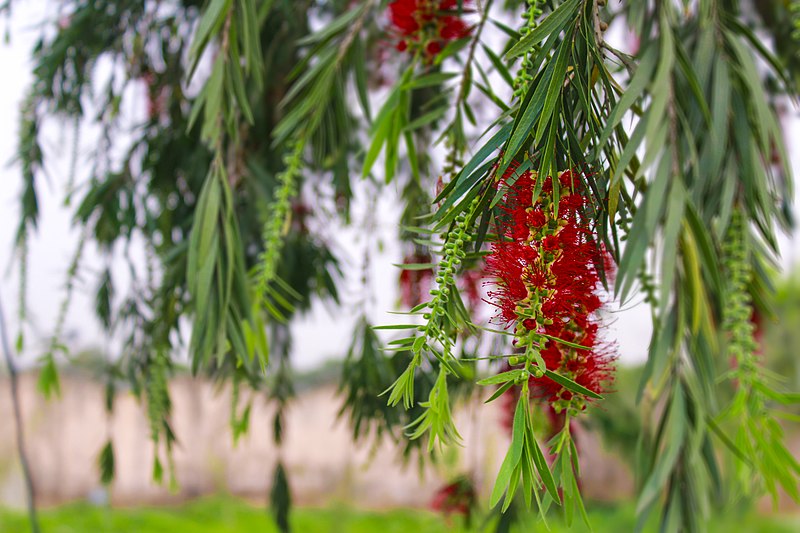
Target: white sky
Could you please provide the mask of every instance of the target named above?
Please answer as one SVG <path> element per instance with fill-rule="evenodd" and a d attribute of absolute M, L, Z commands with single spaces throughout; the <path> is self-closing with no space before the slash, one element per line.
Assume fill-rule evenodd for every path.
<path fill-rule="evenodd" d="M 365 245 L 371 248 L 372 299 L 365 306 L 374 325 L 397 322 L 398 316 L 388 314 L 397 301 L 397 270 L 391 264 L 402 262 L 402 252 L 395 236 L 399 209 L 395 190 L 383 190 L 373 234 L 364 234 L 362 229 L 373 215 L 366 212 L 363 200 L 355 204 L 352 228 L 326 227 L 324 233 L 334 241 L 333 249 L 343 263 L 348 280 L 340 287 L 344 305 L 338 308 L 316 304 L 311 313 L 297 321 L 293 327 L 295 341 L 293 358 L 298 368 L 308 368 L 330 358 L 343 356 L 350 342 L 350 333 L 361 308 L 362 293 L 359 284 Z M 59 128 L 52 123 L 45 130 L 42 142 L 51 160 L 47 167 L 49 179 L 40 178 L 38 185 L 41 218 L 38 231 L 29 244 L 28 303 L 30 324 L 26 328 L 26 346 L 21 359 L 29 364 L 45 351 L 63 298 L 66 270 L 76 247 L 78 232 L 71 224 L 70 212 L 62 205 L 72 147 L 72 125 L 66 124 Z M 0 70 L 5 75 L 0 87 L 0 173 L 3 184 L 0 189 L 0 296 L 12 338 L 18 330 L 17 310 L 19 280 L 16 260 L 12 255 L 12 245 L 18 221 L 18 205 L 22 182 L 18 164 L 11 164 L 17 143 L 19 107 L 31 79 L 30 55 L 48 4 L 45 0 L 15 2 L 10 26 L 11 44 L 0 45 Z M 97 276 L 105 262 L 90 245 L 86 251 L 66 323 L 64 340 L 74 350 L 115 346 L 106 339 L 94 315 L 93 302 Z M 645 359 L 650 335 L 649 309 L 642 304 L 620 311 L 615 303 L 610 305 L 608 337 L 617 341 L 622 361 L 633 362 Z M 800 125 L 795 109 L 787 125 L 789 151 L 796 174 L 800 174 L 800 152 L 793 147 Z M 800 240 L 781 237 L 783 267 L 795 266 L 800 250 Z M 83 128 L 78 161 L 85 160 L 92 146 L 92 128 Z M 127 267 L 120 262 L 114 265 L 114 275 L 120 292 L 128 282 Z M 128 111 L 134 116 L 143 113 L 143 100 L 139 108 L 133 103 Z M 78 185 L 87 179 L 85 167 L 78 171 Z M 0 19 L 0 30 L 7 23 Z"/>

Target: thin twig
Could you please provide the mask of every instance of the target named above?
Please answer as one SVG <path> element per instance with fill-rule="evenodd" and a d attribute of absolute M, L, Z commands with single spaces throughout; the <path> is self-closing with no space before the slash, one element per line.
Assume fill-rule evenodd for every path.
<path fill-rule="evenodd" d="M 34 486 L 26 451 L 24 437 L 23 424 L 20 406 L 17 371 L 14 363 L 9 340 L 7 333 L 4 313 L 0 299 L 0 339 L 3 349 L 11 387 L 11 394 L 16 430 L 16 437 L 18 452 L 25 482 L 28 512 L 31 529 L 33 533 L 39 533 L 40 529 L 36 507 Z"/>
<path fill-rule="evenodd" d="M 592 7 L 592 15 L 595 38 L 596 42 L 602 46 L 604 42 L 603 34 L 604 30 L 599 16 L 599 9 L 597 0 L 594 0 Z"/>
<path fill-rule="evenodd" d="M 366 20 L 367 16 L 371 11 L 376 0 L 368 0 L 364 6 L 362 12 L 353 24 L 341 43 L 338 50 L 335 62 L 337 65 L 342 62 L 348 51 L 350 46 L 359 32 L 360 32 Z"/>
<path fill-rule="evenodd" d="M 462 78 L 456 102 L 456 106 L 460 105 L 466 98 L 467 89 L 471 76 L 468 72 L 474 59 L 477 45 L 479 41 L 492 4 L 493 0 L 489 0 L 484 8 L 480 21 L 475 32 L 475 37 L 471 43 L 467 59 L 465 63 L 464 74 Z"/>
<path fill-rule="evenodd" d="M 631 56 L 617 49 L 605 42 L 601 43 L 601 47 L 615 56 L 620 60 L 625 67 L 631 77 L 635 73 L 636 69 L 635 64 L 631 60 Z"/>

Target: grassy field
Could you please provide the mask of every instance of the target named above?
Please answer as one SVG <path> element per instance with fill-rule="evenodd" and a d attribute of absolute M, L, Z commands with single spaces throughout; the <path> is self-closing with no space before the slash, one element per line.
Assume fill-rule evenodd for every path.
<path fill-rule="evenodd" d="M 73 504 L 43 511 L 41 515 L 42 533 L 225 533 L 244 532 L 277 533 L 275 526 L 265 510 L 236 499 L 217 497 L 197 500 L 177 507 L 108 509 L 84 504 Z M 466 529 L 459 518 L 448 522 L 439 515 L 422 510 L 361 511 L 346 507 L 330 507 L 323 509 L 296 508 L 292 518 L 293 530 L 298 533 L 426 533 L 445 532 L 464 533 L 481 529 Z M 739 516 L 727 515 L 716 520 L 711 531 L 718 532 L 790 533 L 800 531 L 800 516 L 763 517 L 755 515 Z M 595 532 L 612 533 L 633 531 L 633 509 L 626 507 L 594 507 L 589 514 Z M 0 533 L 23 533 L 29 530 L 24 512 L 0 510 Z M 515 532 L 548 531 L 532 516 L 527 518 Z M 568 531 L 584 532 L 586 528 L 579 525 L 569 529 L 557 519 L 550 519 L 550 526 L 553 533 Z M 490 526 L 484 531 L 494 531 Z"/>

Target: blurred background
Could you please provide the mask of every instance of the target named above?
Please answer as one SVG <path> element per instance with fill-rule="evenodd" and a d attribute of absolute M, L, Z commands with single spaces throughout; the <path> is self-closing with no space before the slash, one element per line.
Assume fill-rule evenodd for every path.
<path fill-rule="evenodd" d="M 295 512 L 291 517 L 296 531 L 456 531 L 481 525 L 501 529 L 503 521 L 485 511 L 485 500 L 508 445 L 507 412 L 502 404 L 484 405 L 478 395 L 460 403 L 455 415 L 465 446 L 440 453 L 435 464 L 404 456 L 392 440 L 380 435 L 354 444 L 351 429 L 341 411 L 344 396 L 338 384 L 360 310 L 365 307 L 373 324 L 391 323 L 402 294 L 401 272 L 391 265 L 404 262 L 404 254 L 396 235 L 399 190 L 384 189 L 377 215 L 366 208 L 369 185 L 354 193 L 353 226 L 331 226 L 323 229 L 342 266 L 345 286 L 358 284 L 366 271 L 375 290 L 367 300 L 345 294 L 339 307 L 318 299 L 292 326 L 292 369 L 296 392 L 286 408 L 284 445 L 279 449 L 272 443 L 274 404 L 253 394 L 248 432 L 235 440 L 229 423 L 232 389 L 181 370 L 169 384 L 176 441 L 173 456 L 174 481 L 153 482 L 154 451 L 144 408 L 123 385 L 113 392 L 116 406 L 110 415 L 105 408 L 106 384 L 105 363 L 119 348 L 121 339 L 106 336 L 96 318 L 92 276 L 77 276 L 62 336 L 73 357 L 61 362 L 61 396 L 47 401 L 37 389 L 37 358 L 47 344 L 63 298 L 65 273 L 79 237 L 60 189 L 64 176 L 73 171 L 78 184 L 91 172 L 80 165 L 99 135 L 92 123 L 80 124 L 81 136 L 63 123 L 50 122 L 42 135 L 49 162 L 40 196 L 41 218 L 36 235 L 28 242 L 28 337 L 25 350 L 14 358 L 21 373 L 19 390 L 28 456 L 45 531 L 272 531 L 275 527 L 267 508 L 277 462 L 285 465 Z M 634 480 L 628 464 L 636 452 L 639 418 L 634 395 L 651 333 L 646 305 L 635 300 L 623 309 L 612 303 L 608 308 L 609 339 L 619 346 L 620 359 L 616 390 L 576 433 L 584 468 L 583 489 L 596 531 L 629 531 L 634 527 Z M 18 2 L 2 23 L 10 38 L 0 48 L 3 81 L 0 85 L 0 174 L 4 178 L 0 187 L 0 289 L 8 327 L 12 334 L 20 328 L 13 310 L 19 295 L 19 268 L 12 255 L 21 186 L 19 165 L 14 159 L 20 108 L 31 79 L 31 53 L 46 21 L 53 20 L 53 2 L 41 1 Z M 779 296 L 779 320 L 760 323 L 761 348 L 770 367 L 785 378 L 788 390 L 800 391 L 800 367 L 795 348 L 800 345 L 800 238 L 784 236 L 781 241 L 783 273 L 774 277 Z M 0 371 L 0 531 L 26 531 L 24 479 L 17 454 L 9 380 L 5 366 Z M 757 500 L 729 510 L 716 524 L 720 531 L 800 531 L 800 509 L 783 497 L 776 502 Z M 795 174 L 800 174 L 800 123 L 796 109 L 787 107 L 783 120 Z M 148 113 L 146 88 L 133 86 L 122 113 L 133 125 Z M 123 293 L 130 282 L 129 263 L 145 269 L 146 254 L 134 244 L 127 252 L 132 261 L 110 265 Z M 102 448 L 109 439 L 115 443 L 114 483 L 101 482 Z M 94 276 L 106 266 L 103 256 L 89 245 L 81 268 Z M 800 425 L 787 422 L 787 441 L 794 456 L 800 455 Z M 533 515 L 521 519 L 518 531 L 536 528 Z M 609 38 L 625 41 L 625 29 L 612 27 Z"/>

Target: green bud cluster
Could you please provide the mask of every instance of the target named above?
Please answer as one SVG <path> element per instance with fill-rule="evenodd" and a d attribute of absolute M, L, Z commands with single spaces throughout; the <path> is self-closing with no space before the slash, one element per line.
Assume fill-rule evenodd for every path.
<path fill-rule="evenodd" d="M 754 355 L 757 346 L 754 336 L 754 325 L 751 319 L 753 309 L 748 287 L 751 275 L 751 268 L 746 238 L 746 229 L 741 212 L 736 209 L 732 216 L 723 248 L 725 273 L 727 277 L 727 284 L 725 294 L 725 304 L 723 310 L 723 329 L 728 339 L 728 352 L 735 357 L 740 370 L 746 373 L 754 369 L 755 362 Z"/>
<path fill-rule="evenodd" d="M 261 298 L 267 293 L 269 284 L 274 278 L 283 245 L 283 229 L 291 207 L 291 200 L 296 195 L 297 189 L 296 179 L 302 168 L 303 161 L 302 157 L 305 146 L 305 140 L 295 141 L 291 151 L 284 158 L 285 169 L 277 176 L 279 185 L 262 231 L 262 238 L 264 245 L 264 249 L 259 258 L 258 275 L 256 291 L 257 298 Z"/>
<path fill-rule="evenodd" d="M 641 291 L 644 295 L 644 302 L 651 306 L 651 308 L 656 308 L 658 305 L 657 287 L 653 275 L 649 273 L 644 263 L 637 273 L 637 278 L 639 282 Z M 617 220 L 617 225 L 621 231 L 622 235 L 620 241 L 625 242 L 630 231 L 630 224 L 631 220 L 626 211 L 621 211 Z"/>
<path fill-rule="evenodd" d="M 532 52 L 528 52 L 522 57 L 521 65 L 513 84 L 514 90 L 514 95 L 517 99 L 522 100 L 528 85 L 533 79 L 530 71 L 532 66 Z M 528 0 L 528 9 L 523 15 L 524 23 L 520 31 L 521 37 L 528 35 L 537 25 L 537 20 L 543 12 L 539 6 L 541 0 Z"/>
<path fill-rule="evenodd" d="M 456 278 L 455 274 L 466 254 L 465 247 L 472 239 L 467 227 L 470 219 L 476 210 L 479 202 L 478 197 L 471 203 L 466 211 L 458 214 L 452 228 L 444 236 L 444 254 L 437 267 L 435 280 L 437 287 L 430 291 L 432 298 L 428 305 L 428 311 L 422 316 L 428 323 L 423 327 L 424 335 L 429 338 L 434 337 L 446 343 L 438 326 L 438 319 L 444 317 L 446 313 L 446 306 L 455 285 Z"/>
<path fill-rule="evenodd" d="M 166 357 L 159 353 L 157 353 L 148 368 L 145 383 L 148 421 L 151 429 L 151 439 L 157 445 L 164 428 L 164 421 L 170 410 L 170 402 L 168 388 L 168 373 L 169 369 L 167 364 Z"/>
<path fill-rule="evenodd" d="M 637 275 L 641 289 L 644 295 L 644 302 L 648 304 L 652 307 L 657 307 L 658 303 L 657 288 L 652 274 L 649 273 L 644 265 L 639 270 Z"/>
<path fill-rule="evenodd" d="M 86 243 L 89 237 L 89 225 L 85 225 L 82 229 L 75 251 L 67 271 L 65 294 L 58 311 L 53 335 L 50 340 L 48 351 L 43 357 L 44 365 L 55 369 L 54 359 L 56 352 L 63 348 L 61 343 L 66 320 L 77 279 L 81 261 Z M 54 392 L 58 395 L 59 387 L 57 377 L 52 381 L 42 379 L 46 375 L 43 371 L 40 375 L 39 385 L 46 398 Z M 21 342 L 21 337 L 18 341 L 18 346 Z"/>
<path fill-rule="evenodd" d="M 795 41 L 800 42 L 800 0 L 792 0 L 789 5 L 789 9 L 791 16 L 793 28 L 794 28 L 791 35 Z"/>
<path fill-rule="evenodd" d="M 443 170 L 443 174 L 450 176 L 451 179 L 457 174 L 458 170 L 464 166 L 464 163 L 460 157 L 458 147 L 455 142 L 448 136 L 447 142 L 447 146 L 449 149 L 445 160 L 445 164 Z"/>
<path fill-rule="evenodd" d="M 442 359 L 451 358 L 453 342 L 441 326 L 447 313 L 446 307 L 455 288 L 456 272 L 462 261 L 466 256 L 465 245 L 472 240 L 468 226 L 479 204 L 479 199 L 475 198 L 465 211 L 458 214 L 451 229 L 443 235 L 443 256 L 437 265 L 435 281 L 437 286 L 430 291 L 431 299 L 427 304 L 427 310 L 423 315 L 426 324 L 416 327 L 420 335 L 415 337 L 411 349 L 413 356 L 407 368 L 391 387 L 392 391 L 388 401 L 389 405 L 397 405 L 401 400 L 408 410 L 414 403 L 414 370 L 421 364 L 423 351 L 432 351 L 431 339 L 438 341 L 443 348 Z M 436 433 L 438 438 L 444 441 L 453 438 L 458 439 L 458 435 L 449 417 L 449 407 L 445 408 L 446 398 L 446 381 L 447 367 L 443 364 L 440 368 L 440 384 L 432 391 L 429 402 L 419 404 L 425 408 L 425 413 L 411 425 L 418 426 L 412 438 L 416 438 L 433 426 L 437 427 Z"/>

